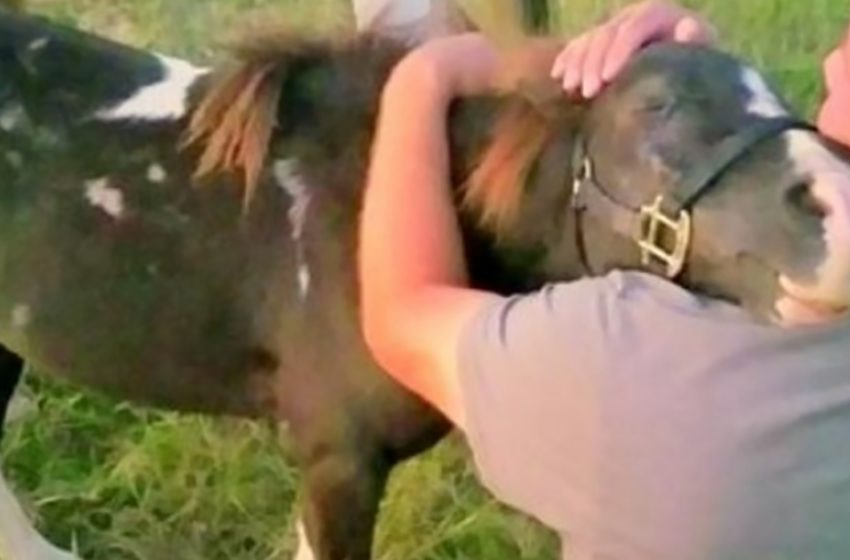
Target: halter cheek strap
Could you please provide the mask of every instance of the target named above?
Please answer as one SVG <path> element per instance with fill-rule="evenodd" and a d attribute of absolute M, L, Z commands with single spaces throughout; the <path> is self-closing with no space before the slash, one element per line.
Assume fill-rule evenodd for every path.
<path fill-rule="evenodd" d="M 816 131 L 815 127 L 804 121 L 789 117 L 757 120 L 750 126 L 724 140 L 685 177 L 680 188 L 671 195 L 657 195 L 652 201 L 635 208 L 623 203 L 612 196 L 596 179 L 592 161 L 582 142 L 577 142 L 573 155 L 572 209 L 574 214 L 575 236 L 579 254 L 586 272 L 590 273 L 587 255 L 587 245 L 582 226 L 584 214 L 589 214 L 622 235 L 635 241 L 639 249 L 641 266 L 651 271 L 659 269 L 669 279 L 675 279 L 684 269 L 689 251 L 692 233 L 691 210 L 702 197 L 718 185 L 719 179 L 761 142 L 789 130 Z"/>

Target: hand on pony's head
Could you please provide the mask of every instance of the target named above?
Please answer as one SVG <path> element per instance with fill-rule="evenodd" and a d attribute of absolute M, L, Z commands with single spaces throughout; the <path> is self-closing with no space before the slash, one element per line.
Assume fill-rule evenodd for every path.
<path fill-rule="evenodd" d="M 716 35 L 711 25 L 697 14 L 674 3 L 661 0 L 646 0 L 627 7 L 603 24 L 581 35 L 567 43 L 557 58 L 552 69 L 552 77 L 560 81 L 568 94 L 590 98 L 596 95 L 604 85 L 612 81 L 635 54 L 651 43 L 661 41 L 712 43 Z"/>

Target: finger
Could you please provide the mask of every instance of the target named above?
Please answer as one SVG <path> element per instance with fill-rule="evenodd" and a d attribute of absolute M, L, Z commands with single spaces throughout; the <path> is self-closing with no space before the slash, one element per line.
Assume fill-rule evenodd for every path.
<path fill-rule="evenodd" d="M 611 82 L 627 63 L 652 35 L 644 26 L 635 24 L 634 20 L 630 20 L 620 26 L 614 39 L 608 49 L 602 70 L 602 78 L 604 82 Z"/>
<path fill-rule="evenodd" d="M 595 31 L 589 31 L 569 41 L 565 46 L 558 54 L 554 60 L 550 75 L 555 79 L 562 79 L 576 51 L 577 42 L 584 39 Z M 617 26 L 629 16 L 627 15 L 634 11 L 637 5 L 631 5 L 622 11 L 620 15 L 615 17 L 606 25 Z"/>
<path fill-rule="evenodd" d="M 581 84 L 581 74 L 591 35 L 585 34 L 577 39 L 570 48 L 570 51 L 565 62 L 565 68 L 562 83 L 563 89 L 569 93 L 576 93 Z"/>
<path fill-rule="evenodd" d="M 619 26 L 615 24 L 608 24 L 598 29 L 590 39 L 582 67 L 582 95 L 586 98 L 591 98 L 599 92 L 603 84 L 603 69 L 608 52 L 617 35 Z"/>
<path fill-rule="evenodd" d="M 557 55 L 554 62 L 550 73 L 551 77 L 557 80 L 562 79 L 566 68 L 566 64 L 569 57 L 570 48 L 574 41 L 569 41 Z"/>
<path fill-rule="evenodd" d="M 637 52 L 650 43 L 658 40 L 671 39 L 676 21 L 676 15 L 667 10 L 660 10 L 657 3 L 648 2 L 640 5 L 641 9 L 637 10 L 626 20 L 621 25 L 616 39 L 611 47 L 603 69 L 603 78 L 606 82 L 611 81 Z"/>
<path fill-rule="evenodd" d="M 674 30 L 673 39 L 678 42 L 687 43 L 691 43 L 708 44 L 713 42 L 714 38 L 712 29 L 706 24 L 695 18 L 689 16 L 678 22 Z"/>

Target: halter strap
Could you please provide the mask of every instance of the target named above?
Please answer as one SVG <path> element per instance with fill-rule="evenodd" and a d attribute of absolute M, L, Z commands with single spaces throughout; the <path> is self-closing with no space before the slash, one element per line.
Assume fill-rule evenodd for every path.
<path fill-rule="evenodd" d="M 671 196 L 657 195 L 653 201 L 634 208 L 618 200 L 596 180 L 593 163 L 583 142 L 577 141 L 573 151 L 572 164 L 574 169 L 571 205 L 574 213 L 575 235 L 578 253 L 586 272 L 592 274 L 587 257 L 587 245 L 582 226 L 584 214 L 589 214 L 606 224 L 619 234 L 635 241 L 640 249 L 642 266 L 651 270 L 661 264 L 665 266 L 661 272 L 670 279 L 677 277 L 683 269 L 689 251 L 692 226 L 690 212 L 703 196 L 717 186 L 719 179 L 756 146 L 765 140 L 789 130 L 816 131 L 815 127 L 807 122 L 790 117 L 755 120 L 752 125 L 725 139 L 691 172 L 686 175 L 678 192 Z M 664 246 L 672 236 L 672 246 Z"/>
<path fill-rule="evenodd" d="M 781 118 L 762 119 L 755 121 L 752 125 L 725 139 L 711 152 L 706 160 L 702 160 L 692 172 L 686 175 L 681 190 L 675 193 L 676 205 L 671 209 L 675 212 L 689 210 L 708 192 L 716 185 L 717 181 L 752 149 L 763 141 L 789 130 L 799 130 L 816 131 L 815 127 L 809 123 L 793 117 L 779 117 Z"/>

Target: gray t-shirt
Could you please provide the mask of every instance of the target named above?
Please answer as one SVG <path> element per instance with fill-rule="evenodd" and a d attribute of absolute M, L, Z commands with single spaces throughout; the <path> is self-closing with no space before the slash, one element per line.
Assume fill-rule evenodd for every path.
<path fill-rule="evenodd" d="M 564 558 L 572 560 L 845 560 L 850 558 L 850 320 L 825 327 L 785 329 L 756 323 L 734 306 L 699 298 L 670 283 L 645 274 L 624 271 L 601 278 L 550 286 L 535 294 L 514 298 L 481 311 L 466 329 L 460 349 L 462 391 L 468 418 L 468 437 L 483 481 L 500 499 L 540 519 L 564 537 Z"/>

